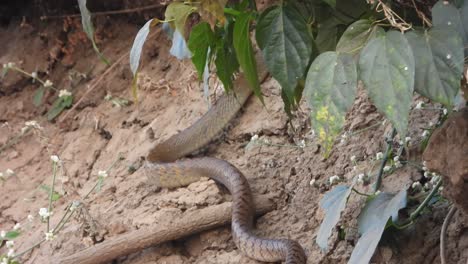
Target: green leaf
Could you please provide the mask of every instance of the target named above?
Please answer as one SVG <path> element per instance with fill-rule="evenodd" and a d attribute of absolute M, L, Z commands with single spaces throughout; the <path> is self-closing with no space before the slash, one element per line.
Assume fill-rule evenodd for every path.
<path fill-rule="evenodd" d="M 56 99 L 52 105 L 51 109 L 47 112 L 47 117 L 49 121 L 53 120 L 56 117 L 66 108 L 72 105 L 69 97 L 71 97 L 72 96 L 68 96 L 66 97 L 60 97 Z"/>
<path fill-rule="evenodd" d="M 336 47 L 336 51 L 347 53 L 354 55 L 358 54 L 361 49 L 372 39 L 377 36 L 381 36 L 385 34 L 385 32 L 382 28 L 378 26 L 374 26 L 370 20 L 366 19 L 362 19 L 355 22 L 348 27 L 343 34 L 340 39 Z"/>
<path fill-rule="evenodd" d="M 326 157 L 331 149 L 334 139 L 340 132 L 344 124 L 346 113 L 354 101 L 357 89 L 357 72 L 356 65 L 351 55 L 347 54 L 341 54 L 334 52 L 326 52 L 318 56 L 309 68 L 305 86 L 305 96 L 311 109 L 312 125 L 318 134 L 320 142 L 324 145 Z"/>
<path fill-rule="evenodd" d="M 406 206 L 406 190 L 403 190 L 395 195 L 387 193 L 381 193 L 372 200 L 366 204 L 365 208 L 362 211 L 358 219 L 359 231 L 362 235 L 355 246 L 348 264 L 356 264 L 369 263 L 385 229 L 387 222 L 391 217 L 394 221 L 398 215 L 398 211 Z"/>
<path fill-rule="evenodd" d="M 89 10 L 87 9 L 86 4 L 86 0 L 78 0 L 79 7 L 82 19 L 82 23 L 83 29 L 86 34 L 92 43 L 94 49 L 100 58 L 105 64 L 110 65 L 108 61 L 104 56 L 99 50 L 95 42 L 94 37 L 94 28 L 91 19 L 91 14 Z"/>
<path fill-rule="evenodd" d="M 209 24 L 205 22 L 201 22 L 195 26 L 192 29 L 188 43 L 188 47 L 192 53 L 192 61 L 198 71 L 198 75 L 199 79 L 202 79 L 205 67 L 207 63 L 207 59 L 208 51 L 209 47 L 213 47 L 215 44 L 215 40 L 213 31 L 211 29 Z"/>
<path fill-rule="evenodd" d="M 468 1 L 466 1 L 460 9 L 453 5 L 447 1 L 440 0 L 436 3 L 432 9 L 433 25 L 435 27 L 440 27 L 451 28 L 459 33 L 462 38 L 465 48 L 468 44 Z M 465 50 L 465 55 L 468 55 L 468 49 Z"/>
<path fill-rule="evenodd" d="M 441 103 L 449 107 L 453 105 L 454 99 L 461 86 L 460 79 L 463 71 L 464 61 L 462 40 L 456 32 L 446 26 L 435 26 L 430 30 L 425 32 L 413 31 L 405 34 L 413 50 L 416 65 L 415 84 L 415 90 L 422 95 L 427 97 L 434 101 Z"/>
<path fill-rule="evenodd" d="M 257 42 L 263 53 L 267 68 L 274 78 L 278 81 L 285 92 L 290 102 L 294 102 L 295 90 L 299 80 L 303 77 L 308 65 L 312 51 L 312 37 L 308 29 L 306 22 L 298 11 L 292 6 L 287 5 L 285 6 L 275 6 L 266 10 L 260 17 L 256 29 L 256 36 Z"/>
<path fill-rule="evenodd" d="M 352 190 L 352 186 L 338 185 L 324 195 L 320 202 L 320 206 L 325 212 L 325 216 L 317 234 L 316 242 L 322 250 L 326 251 L 328 248 L 328 239 L 332 233 L 332 229 L 336 226 L 340 218 L 341 212 L 345 209 L 348 198 Z"/>
<path fill-rule="evenodd" d="M 45 88 L 44 86 L 40 86 L 42 87 L 38 88 L 34 94 L 33 99 L 33 103 L 36 107 L 41 105 L 42 104 L 42 100 L 45 92 Z"/>
<path fill-rule="evenodd" d="M 176 30 L 180 32 L 182 36 L 184 36 L 185 28 L 185 24 L 187 19 L 189 15 L 195 11 L 196 11 L 196 8 L 192 6 L 186 5 L 184 3 L 180 2 L 173 2 L 167 6 L 165 13 L 165 17 L 166 21 L 171 21 L 170 23 Z"/>
<path fill-rule="evenodd" d="M 336 6 L 336 0 L 321 0 L 331 6 L 333 8 L 337 7 Z"/>
<path fill-rule="evenodd" d="M 136 102 L 137 100 L 137 79 L 138 71 L 141 55 L 142 50 L 145 42 L 147 38 L 151 27 L 155 25 L 160 21 L 157 19 L 152 19 L 147 21 L 143 27 L 139 30 L 135 38 L 131 48 L 130 55 L 130 68 L 133 74 L 132 87 L 132 94 Z"/>
<path fill-rule="evenodd" d="M 10 240 L 14 239 L 20 235 L 21 233 L 19 231 L 13 230 L 11 231 L 6 232 L 5 237 L 6 239 Z"/>
<path fill-rule="evenodd" d="M 389 31 L 385 35 L 375 38 L 369 42 L 361 52 L 359 63 L 360 77 L 364 83 L 366 89 L 368 90 L 369 96 L 377 108 L 391 121 L 401 137 L 406 135 L 408 121 L 414 86 L 415 64 L 413 54 L 410 45 L 402 33 L 395 31 Z"/>
<path fill-rule="evenodd" d="M 215 63 L 217 71 L 216 72 L 218 77 L 221 81 L 227 91 L 231 90 L 233 85 L 233 73 L 238 70 L 239 64 L 237 60 L 235 52 L 231 46 L 221 38 L 217 41 L 216 48 L 216 54 Z"/>
<path fill-rule="evenodd" d="M 55 190 L 52 196 L 52 201 L 56 201 L 60 199 L 61 195 L 57 192 Z M 47 185 L 41 185 L 40 188 L 45 191 L 49 196 L 51 189 L 48 185 Z"/>
<path fill-rule="evenodd" d="M 337 44 L 338 34 L 338 30 L 337 25 L 341 24 L 340 23 L 335 17 L 332 17 L 319 24 L 318 29 L 317 37 L 316 37 L 315 41 L 320 53 L 326 52 L 327 51 L 331 51 L 335 50 Z"/>
<path fill-rule="evenodd" d="M 233 39 L 234 49 L 235 49 L 238 62 L 244 73 L 246 78 L 252 89 L 254 93 L 261 101 L 263 104 L 263 99 L 260 87 L 254 54 L 250 38 L 249 26 L 251 19 L 251 13 L 241 13 L 237 18 L 235 25 L 234 24 Z"/>

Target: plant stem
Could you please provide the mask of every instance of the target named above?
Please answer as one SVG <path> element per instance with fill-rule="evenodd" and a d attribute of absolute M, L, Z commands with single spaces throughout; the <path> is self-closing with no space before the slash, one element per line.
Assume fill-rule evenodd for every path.
<path fill-rule="evenodd" d="M 383 172 L 385 166 L 392 149 L 392 140 L 396 133 L 396 129 L 394 128 L 393 128 L 390 134 L 387 138 L 386 140 L 387 148 L 385 153 L 381 164 L 379 169 L 376 181 L 374 187 L 374 192 L 376 192 L 378 191 L 380 187 L 382 182 Z"/>
<path fill-rule="evenodd" d="M 50 220 L 52 207 L 52 203 L 54 191 L 54 187 L 57 171 L 57 163 L 55 162 L 53 162 L 53 177 L 52 184 L 50 189 L 49 200 L 48 211 L 49 215 L 47 218 L 47 232 L 49 232 L 50 228 Z"/>
<path fill-rule="evenodd" d="M 353 187 L 352 190 L 356 193 L 360 195 L 368 197 L 372 196 L 373 195 L 366 194 L 359 191 Z"/>
<path fill-rule="evenodd" d="M 25 250 L 15 255 L 13 258 L 17 258 L 30 251 L 36 247 L 38 246 L 45 241 L 45 238 L 42 239 L 38 242 L 33 245 Z"/>

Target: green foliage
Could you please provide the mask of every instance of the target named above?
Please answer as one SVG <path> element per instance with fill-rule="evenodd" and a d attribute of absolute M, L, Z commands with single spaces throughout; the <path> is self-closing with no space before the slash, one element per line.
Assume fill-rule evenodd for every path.
<path fill-rule="evenodd" d="M 50 194 L 51 190 L 50 186 L 46 185 L 42 184 L 44 185 L 40 185 L 40 188 L 45 191 L 48 195 Z M 52 201 L 56 201 L 59 200 L 61 196 L 58 192 L 54 191 L 52 195 Z"/>
<path fill-rule="evenodd" d="M 312 51 L 312 37 L 309 31 L 306 22 L 295 8 L 289 5 L 284 6 L 274 6 L 263 12 L 258 21 L 256 31 L 256 36 L 257 42 L 263 53 L 267 68 L 274 78 L 279 82 L 291 105 L 295 105 L 295 90 L 300 79 L 302 79 L 308 66 Z"/>
<path fill-rule="evenodd" d="M 92 43 L 93 48 L 98 55 L 99 57 L 105 64 L 110 65 L 108 61 L 100 51 L 95 42 L 94 37 L 94 28 L 91 19 L 91 14 L 87 8 L 86 5 L 86 0 L 78 0 L 79 7 L 82 19 L 82 23 L 83 29 L 86 34 Z"/>
<path fill-rule="evenodd" d="M 376 37 L 384 35 L 385 31 L 380 27 L 373 24 L 370 20 L 366 19 L 362 19 L 355 22 L 348 27 L 341 37 L 337 45 L 336 50 L 337 51 L 354 55 L 358 54 L 364 47 L 369 41 Z"/>
<path fill-rule="evenodd" d="M 361 52 L 359 63 L 360 73 L 360 78 L 362 79 L 371 99 L 376 106 L 394 125 L 401 137 L 405 137 L 407 129 L 408 120 L 414 85 L 414 80 L 415 64 L 413 54 L 410 46 L 404 35 L 396 31 L 389 31 L 383 36 L 372 39 Z"/>
<path fill-rule="evenodd" d="M 468 44 L 468 1 L 464 1 L 463 5 L 461 5 L 461 8 L 458 8 L 447 1 L 440 0 L 436 3 L 432 9 L 433 24 L 435 28 L 436 27 L 452 28 L 453 30 L 457 31 L 462 38 L 465 48 Z M 468 49 L 465 49 L 465 55 L 468 55 Z M 454 36 L 453 32 L 451 35 Z"/>
<path fill-rule="evenodd" d="M 54 119 L 65 109 L 71 107 L 73 101 L 73 97 L 71 96 L 64 96 L 56 99 L 52 105 L 51 109 L 47 112 L 47 119 L 50 121 Z"/>
<path fill-rule="evenodd" d="M 215 43 L 215 36 L 208 23 L 202 22 L 193 27 L 190 36 L 188 43 L 188 46 L 193 55 L 192 57 L 192 61 L 194 65 L 198 72 L 199 79 L 203 79 L 202 78 L 204 71 L 206 63 L 207 65 L 208 50 L 213 43 Z"/>
<path fill-rule="evenodd" d="M 357 88 L 357 72 L 355 62 L 350 54 L 342 54 L 335 52 L 326 52 L 318 56 L 309 68 L 305 86 L 305 97 L 309 104 L 311 111 L 312 125 L 317 133 L 320 141 L 323 145 L 325 149 L 325 155 L 327 155 L 331 149 L 334 139 L 341 131 L 344 124 L 346 113 L 354 101 Z"/>
<path fill-rule="evenodd" d="M 233 39 L 233 44 L 239 64 L 244 73 L 247 80 L 255 94 L 263 103 L 263 99 L 258 78 L 257 68 L 252 45 L 250 39 L 250 33 L 249 29 L 252 16 L 249 12 L 238 16 L 237 17 L 235 26 L 234 24 Z"/>
<path fill-rule="evenodd" d="M 316 238 L 316 242 L 322 250 L 326 251 L 328 248 L 328 238 L 330 237 L 332 230 L 336 225 L 340 218 L 341 212 L 345 209 L 348 198 L 351 193 L 353 187 L 344 185 L 338 185 L 324 195 L 320 202 L 320 206 L 325 212 L 325 216 L 320 227 Z"/>
<path fill-rule="evenodd" d="M 434 26 L 431 30 L 425 31 L 415 31 L 407 33 L 406 36 L 413 50 L 416 61 L 415 84 L 415 90 L 422 95 L 426 96 L 434 101 L 439 102 L 449 107 L 453 106 L 453 101 L 461 86 L 460 80 L 463 70 L 463 60 L 459 59 L 463 57 L 463 45 L 459 36 L 452 29 L 445 26 L 440 27 Z"/>
<path fill-rule="evenodd" d="M 368 202 L 362 211 L 358 218 L 359 232 L 362 235 L 358 241 L 354 249 L 348 264 L 368 263 L 373 255 L 375 250 L 386 227 L 388 221 L 396 221 L 398 216 L 398 211 L 406 206 L 407 194 L 405 188 L 395 195 L 388 193 L 381 193 Z"/>
<path fill-rule="evenodd" d="M 216 52 L 215 65 L 217 70 L 216 72 L 218 77 L 221 81 L 227 91 L 232 89 L 233 81 L 233 74 L 238 70 L 239 66 L 236 55 L 233 45 L 233 22 L 228 22 L 223 30 L 218 30 L 216 33 Z"/>
<path fill-rule="evenodd" d="M 36 106 L 40 106 L 42 103 L 43 98 L 46 88 L 43 86 L 42 86 L 36 90 L 33 97 L 33 104 Z"/>

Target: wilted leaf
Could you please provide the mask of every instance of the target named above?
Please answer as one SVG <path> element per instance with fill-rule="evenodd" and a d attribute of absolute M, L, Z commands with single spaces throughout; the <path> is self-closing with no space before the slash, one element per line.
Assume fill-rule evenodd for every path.
<path fill-rule="evenodd" d="M 464 58 L 462 41 L 459 36 L 455 31 L 445 26 L 441 27 L 434 26 L 431 30 L 425 32 L 413 31 L 405 34 L 413 50 L 416 65 L 415 84 L 415 90 L 419 93 L 437 102 L 439 102 L 447 106 L 452 106 L 455 97 L 460 87 L 460 81 L 463 70 Z"/>
<path fill-rule="evenodd" d="M 452 28 L 453 30 L 458 32 L 462 38 L 465 48 L 468 44 L 468 0 L 459 9 L 448 1 L 439 0 L 432 8 L 433 26 L 436 27 Z M 468 55 L 468 49 L 465 49 L 465 55 Z"/>
<path fill-rule="evenodd" d="M 200 7 L 199 12 L 201 16 L 204 20 L 209 22 L 209 23 L 213 28 L 216 24 L 216 21 L 219 21 L 223 26 L 226 20 L 224 14 L 224 8 L 227 2 L 227 0 L 202 0 L 198 3 L 200 3 Z"/>
<path fill-rule="evenodd" d="M 202 78 L 207 62 L 208 49 L 215 44 L 215 40 L 213 31 L 211 29 L 209 24 L 205 22 L 202 22 L 193 27 L 190 36 L 188 46 L 192 54 L 192 61 L 196 68 L 198 72 L 199 79 L 203 79 Z"/>
<path fill-rule="evenodd" d="M 328 247 L 328 238 L 330 237 L 332 230 L 336 225 L 340 218 L 341 213 L 345 208 L 347 200 L 352 190 L 352 186 L 340 185 L 334 187 L 331 191 L 327 192 L 320 202 L 320 206 L 325 212 L 325 217 L 323 220 L 319 230 L 317 234 L 316 242 L 322 250 L 326 251 Z"/>
<path fill-rule="evenodd" d="M 195 11 L 196 11 L 196 8 L 192 6 L 184 4 L 185 3 L 179 2 L 173 2 L 167 6 L 165 14 L 165 19 L 166 21 L 170 21 L 169 23 L 175 27 L 176 31 L 179 31 L 182 36 L 184 36 L 185 28 L 185 24 L 187 19 L 189 15 Z"/>
<path fill-rule="evenodd" d="M 343 34 L 340 39 L 336 47 L 336 51 L 347 53 L 354 55 L 356 55 L 367 43 L 369 41 L 375 37 L 385 34 L 385 31 L 380 27 L 372 24 L 371 20 L 365 19 L 361 19 L 350 25 Z"/>
<path fill-rule="evenodd" d="M 318 56 L 309 68 L 305 86 L 305 96 L 311 109 L 312 127 L 318 132 L 319 140 L 324 145 L 326 157 L 331 149 L 334 139 L 340 132 L 344 123 L 346 113 L 354 101 L 357 88 L 357 72 L 355 63 L 352 56 L 348 54 L 341 54 L 334 52 L 326 52 Z"/>
<path fill-rule="evenodd" d="M 406 134 L 410 108 L 414 86 L 415 64 L 413 54 L 410 45 L 402 33 L 395 31 L 389 31 L 385 35 L 374 38 L 367 44 L 360 54 L 359 67 L 360 77 L 369 93 L 369 96 L 375 105 L 392 123 L 399 133 L 400 137 L 404 137 Z"/>
<path fill-rule="evenodd" d="M 180 60 L 187 59 L 191 58 L 192 55 L 190 51 L 187 46 L 187 44 L 184 38 L 181 33 L 177 30 L 174 33 L 172 41 L 172 45 L 170 50 L 170 54 L 174 56 L 178 59 Z"/>
<path fill-rule="evenodd" d="M 44 86 L 40 86 L 42 87 L 38 88 L 34 94 L 33 99 L 33 103 L 36 107 L 42 104 L 42 101 L 45 90 L 45 88 Z"/>
<path fill-rule="evenodd" d="M 348 264 L 356 264 L 369 263 L 380 240 L 389 219 L 392 218 L 394 221 L 398 215 L 398 211 L 406 206 L 406 190 L 403 190 L 395 195 L 387 193 L 381 193 L 372 200 L 366 204 L 358 219 L 359 231 L 362 235 L 359 240 L 354 249 Z"/>
<path fill-rule="evenodd" d="M 87 8 L 86 5 L 86 0 L 78 0 L 79 7 L 82 19 L 82 23 L 83 29 L 86 34 L 92 43 L 92 45 L 94 49 L 102 61 L 108 65 L 110 64 L 106 58 L 104 56 L 99 50 L 95 42 L 94 37 L 94 28 L 91 19 L 91 14 Z"/>
<path fill-rule="evenodd" d="M 250 38 L 249 30 L 250 26 L 251 14 L 249 13 L 244 13 L 239 15 L 234 26 L 233 37 L 233 41 L 234 47 L 239 64 L 242 69 L 247 80 L 255 94 L 263 103 L 263 99 L 260 87 L 254 54 Z"/>
<path fill-rule="evenodd" d="M 287 5 L 285 6 L 275 6 L 264 11 L 260 17 L 256 29 L 256 36 L 257 42 L 263 53 L 267 68 L 274 78 L 278 81 L 285 92 L 290 102 L 294 102 L 295 89 L 299 80 L 303 77 L 309 62 L 312 51 L 312 37 L 308 29 L 306 22 L 298 11 L 292 6 Z"/>
<path fill-rule="evenodd" d="M 133 74 L 132 89 L 132 93 L 134 97 L 135 101 L 137 101 L 137 79 L 138 71 L 141 55 L 142 50 L 145 42 L 147 38 L 151 27 L 161 21 L 156 19 L 152 19 L 147 21 L 143 27 L 139 30 L 135 38 L 130 51 L 130 68 Z"/>

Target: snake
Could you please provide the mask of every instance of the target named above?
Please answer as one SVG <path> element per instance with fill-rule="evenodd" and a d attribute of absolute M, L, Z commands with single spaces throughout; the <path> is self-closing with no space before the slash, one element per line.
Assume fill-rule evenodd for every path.
<path fill-rule="evenodd" d="M 305 264 L 307 259 L 303 249 L 297 241 L 286 239 L 272 239 L 256 236 L 253 232 L 254 208 L 251 190 L 248 182 L 244 175 L 233 165 L 227 161 L 210 157 L 204 157 L 181 159 L 203 147 L 214 139 L 234 117 L 252 93 L 250 86 L 245 74 L 241 74 L 233 82 L 233 91 L 223 94 L 209 110 L 199 119 L 189 127 L 161 142 L 151 147 L 145 161 L 144 170 L 150 183 L 154 184 L 162 188 L 175 188 L 189 185 L 203 177 L 208 177 L 225 186 L 231 194 L 233 202 L 231 228 L 234 243 L 242 253 L 255 260 L 266 262 L 277 262 L 281 261 L 287 264 Z M 265 79 L 268 74 L 257 51 L 257 73 L 261 80 Z"/>

